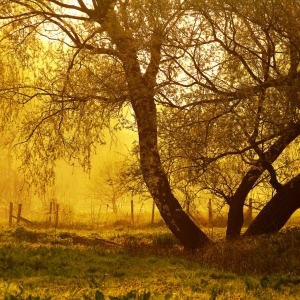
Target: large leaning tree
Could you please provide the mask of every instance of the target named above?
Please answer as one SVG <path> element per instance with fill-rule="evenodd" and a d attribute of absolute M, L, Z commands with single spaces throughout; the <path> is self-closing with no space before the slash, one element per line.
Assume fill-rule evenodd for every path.
<path fill-rule="evenodd" d="M 18 80 L 5 87 L 2 93 L 2 105 L 21 107 L 20 118 L 14 137 L 19 141 L 20 156 L 26 177 L 45 182 L 49 182 L 53 176 L 53 167 L 58 158 L 68 159 L 71 164 L 75 158 L 86 168 L 90 167 L 90 155 L 97 144 L 104 142 L 103 129 L 110 126 L 110 120 L 115 117 L 123 121 L 122 108 L 127 105 L 134 112 L 139 138 L 140 166 L 144 180 L 167 226 L 186 248 L 195 249 L 211 243 L 207 237 L 186 214 L 172 192 L 158 152 L 156 99 L 160 89 L 174 91 L 166 73 L 171 72 L 172 61 L 183 55 L 177 43 L 189 43 L 188 32 L 192 32 L 195 24 L 185 7 L 185 1 L 173 1 L 85 0 L 70 1 L 54 0 L 3 0 L 0 5 L 0 18 L 2 34 L 2 53 L 6 56 L 8 65 L 13 63 L 20 73 Z"/>

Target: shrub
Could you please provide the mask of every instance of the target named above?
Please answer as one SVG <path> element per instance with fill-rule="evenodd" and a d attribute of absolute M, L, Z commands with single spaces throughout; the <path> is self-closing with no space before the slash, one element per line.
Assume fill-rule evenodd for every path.
<path fill-rule="evenodd" d="M 32 243 L 34 243 L 38 242 L 40 234 L 36 232 L 28 230 L 24 227 L 20 226 L 17 226 L 17 227 L 13 233 L 11 235 L 19 241 L 24 241 Z"/>

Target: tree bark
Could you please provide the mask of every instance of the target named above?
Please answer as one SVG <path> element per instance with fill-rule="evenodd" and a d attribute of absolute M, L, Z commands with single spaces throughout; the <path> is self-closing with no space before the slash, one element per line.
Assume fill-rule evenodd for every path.
<path fill-rule="evenodd" d="M 265 170 L 264 164 L 262 163 L 260 158 L 254 166 L 252 166 L 243 179 L 232 198 L 230 199 L 229 206 L 228 219 L 226 235 L 228 239 L 235 238 L 240 236 L 242 225 L 243 227 L 243 209 L 246 198 L 248 194 L 251 190 L 255 183 Z M 268 159 L 269 163 L 273 163 L 287 146 L 296 138 L 300 135 L 300 121 L 295 124 L 291 124 L 273 145 L 269 149 L 264 155 Z"/>
<path fill-rule="evenodd" d="M 248 228 L 244 234 L 244 236 L 252 236 L 257 235 L 274 233 L 279 231 L 286 223 L 291 216 L 300 206 L 300 174 L 294 177 L 294 178 L 284 185 L 266 205 L 257 216 Z"/>
<path fill-rule="evenodd" d="M 236 191 L 234 195 L 231 199 L 229 205 L 228 219 L 227 223 L 226 238 L 231 239 L 240 236 L 241 230 L 244 220 L 243 213 L 243 209 L 246 198 L 248 194 L 253 187 L 258 178 L 260 177 L 263 172 L 263 169 L 252 167 L 243 178 L 241 183 Z"/>
<path fill-rule="evenodd" d="M 211 243 L 210 239 L 197 226 L 184 211 L 179 202 L 172 193 L 167 176 L 163 168 L 158 150 L 157 129 L 157 111 L 154 98 L 155 93 L 156 77 L 159 67 L 160 60 L 161 40 L 160 34 L 154 32 L 151 38 L 152 43 L 151 48 L 151 58 L 145 74 L 142 74 L 138 60 L 136 46 L 134 39 L 129 31 L 125 31 L 119 23 L 113 11 L 110 12 L 110 27 L 108 24 L 106 29 L 119 52 L 119 59 L 122 61 L 128 86 L 129 99 L 135 114 L 138 130 L 140 154 L 140 165 L 143 177 L 150 193 L 154 200 L 163 219 L 170 230 L 186 249 L 197 249 Z"/>
<path fill-rule="evenodd" d="M 135 101 L 133 105 L 138 125 L 139 140 L 140 148 L 140 161 L 142 173 L 147 186 L 166 224 L 171 231 L 182 244 L 185 248 L 194 249 L 202 247 L 210 243 L 208 238 L 195 224 L 184 211 L 177 199 L 173 195 L 165 172 L 163 169 L 158 151 L 157 142 L 157 136 L 156 111 L 155 104 L 153 99 L 144 99 L 143 102 L 139 101 Z"/>

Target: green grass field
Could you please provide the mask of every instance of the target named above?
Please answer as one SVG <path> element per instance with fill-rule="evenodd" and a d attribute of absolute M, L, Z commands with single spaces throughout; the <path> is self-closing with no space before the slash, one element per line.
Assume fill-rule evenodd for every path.
<path fill-rule="evenodd" d="M 215 229 L 216 243 L 211 247 L 192 253 L 184 251 L 171 234 L 163 226 L 159 227 L 132 228 L 119 226 L 107 228 L 103 232 L 30 229 L 23 227 L 3 228 L 0 235 L 0 299 L 7 299 L 300 299 L 300 231 L 299 227 L 289 228 L 276 235 L 244 240 L 228 243 L 220 238 L 224 230 Z M 119 244 L 121 246 L 101 245 L 72 245 L 72 239 L 75 235 L 93 238 L 104 238 Z"/>

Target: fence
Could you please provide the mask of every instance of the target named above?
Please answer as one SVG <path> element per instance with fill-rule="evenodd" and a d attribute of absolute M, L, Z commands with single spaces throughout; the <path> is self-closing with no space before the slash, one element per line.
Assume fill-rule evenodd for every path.
<path fill-rule="evenodd" d="M 54 227 L 56 228 L 58 227 L 59 213 L 59 204 L 54 202 L 50 202 L 50 206 L 48 222 L 48 226 L 51 226 L 52 224 L 52 218 L 54 215 Z"/>
<path fill-rule="evenodd" d="M 18 205 L 17 216 L 13 215 L 13 204 L 14 203 L 10 202 L 9 213 L 9 226 L 11 227 L 13 224 L 13 219 L 14 217 L 17 221 L 17 224 L 19 224 L 21 220 L 22 221 L 28 224 L 34 225 L 34 223 L 25 218 L 21 216 L 22 208 L 22 204 L 20 204 Z"/>
<path fill-rule="evenodd" d="M 60 207 L 58 203 L 50 201 L 49 214 L 48 212 L 46 222 L 49 227 L 53 226 L 57 228 L 59 224 L 59 213 Z M 12 201 L 9 205 L 9 226 L 11 227 L 13 224 L 13 219 L 16 219 L 16 223 L 19 224 L 21 220 L 23 222 L 31 225 L 35 225 L 35 223 L 27 219 L 22 216 L 22 204 L 18 204 L 17 208 L 17 212 L 15 215 L 13 212 L 13 204 Z M 213 226 L 215 222 L 213 215 L 215 214 L 212 208 L 212 202 L 209 198 L 208 205 L 208 214 L 207 218 L 209 226 Z M 249 225 L 252 221 L 252 198 L 249 201 L 249 206 L 248 210 L 244 214 L 244 224 Z M 134 224 L 135 220 L 134 201 L 131 199 L 130 204 L 131 223 Z M 154 200 L 152 204 L 151 219 L 151 223 L 153 226 L 155 219 L 155 205 Z"/>
<path fill-rule="evenodd" d="M 21 220 L 22 221 L 26 223 L 31 225 L 35 225 L 35 223 L 23 217 L 22 216 L 22 204 L 18 204 L 17 213 L 18 214 L 14 215 L 14 206 L 12 202 L 10 202 L 9 209 L 9 226 L 12 227 L 13 225 L 13 219 L 16 219 L 16 224 L 19 224 Z M 50 204 L 49 211 L 47 219 L 47 225 L 50 226 L 54 225 L 55 229 L 56 228 L 58 227 L 59 215 L 59 204 L 51 201 Z M 131 222 L 134 223 L 134 203 L 132 199 L 131 202 Z M 155 204 L 154 201 L 152 207 L 151 224 L 154 224 Z"/>
<path fill-rule="evenodd" d="M 10 201 L 9 210 L 9 227 L 12 227 L 13 225 L 13 219 L 16 219 L 16 224 L 19 224 L 20 222 L 21 221 L 28 224 L 33 225 L 35 225 L 35 223 L 23 217 L 22 216 L 22 203 L 18 204 L 17 213 L 17 215 L 14 215 L 13 203 L 11 202 Z M 50 208 L 48 221 L 48 225 L 51 226 L 52 224 L 52 218 L 54 215 L 54 225 L 56 229 L 58 226 L 59 208 L 59 204 L 51 202 L 50 203 Z"/>

